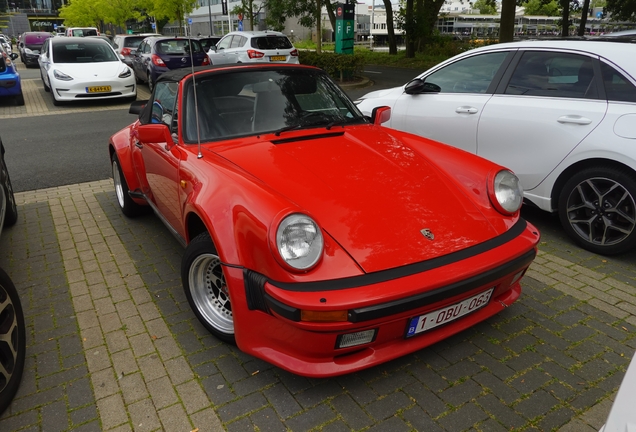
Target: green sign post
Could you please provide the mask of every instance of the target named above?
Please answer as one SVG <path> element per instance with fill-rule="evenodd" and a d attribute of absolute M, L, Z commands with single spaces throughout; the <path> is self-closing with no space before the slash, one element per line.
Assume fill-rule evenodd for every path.
<path fill-rule="evenodd" d="M 336 15 L 335 53 L 353 54 L 354 48 L 354 40 L 355 20 L 354 5 L 347 3 L 339 3 L 335 5 Z"/>

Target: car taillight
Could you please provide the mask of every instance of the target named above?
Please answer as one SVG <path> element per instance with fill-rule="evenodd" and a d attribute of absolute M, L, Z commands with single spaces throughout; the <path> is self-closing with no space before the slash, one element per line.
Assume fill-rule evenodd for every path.
<path fill-rule="evenodd" d="M 122 48 L 121 53 L 122 55 L 126 56 L 130 56 L 131 51 L 130 48 Z"/>
<path fill-rule="evenodd" d="M 264 53 L 258 51 L 252 50 L 247 50 L 248 57 L 251 59 L 258 58 L 262 58 L 264 57 Z"/>
<path fill-rule="evenodd" d="M 165 67 L 166 66 L 164 62 L 158 55 L 154 54 L 151 57 L 152 63 L 157 66 L 161 66 Z"/>
<path fill-rule="evenodd" d="M 209 65 L 210 65 L 210 62 L 208 57 L 206 56 L 203 60 L 201 64 L 202 66 Z"/>
<path fill-rule="evenodd" d="M 297 57 L 298 55 L 298 51 L 297 49 L 293 49 L 290 53 L 291 56 Z"/>

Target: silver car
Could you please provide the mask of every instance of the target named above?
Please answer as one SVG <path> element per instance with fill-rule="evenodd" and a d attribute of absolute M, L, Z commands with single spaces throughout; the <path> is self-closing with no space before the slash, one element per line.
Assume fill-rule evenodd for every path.
<path fill-rule="evenodd" d="M 222 64 L 243 63 L 282 63 L 299 64 L 298 51 L 284 33 L 272 31 L 238 31 L 228 33 L 214 46 L 212 46 L 208 52 L 211 64 L 216 65 Z"/>

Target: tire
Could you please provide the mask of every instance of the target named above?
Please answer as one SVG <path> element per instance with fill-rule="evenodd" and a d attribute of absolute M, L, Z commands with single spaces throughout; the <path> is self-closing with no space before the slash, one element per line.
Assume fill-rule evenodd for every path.
<path fill-rule="evenodd" d="M 19 386 L 22 376 L 24 367 L 26 350 L 26 330 L 23 311 L 17 290 L 8 275 L 0 268 L 0 367 L 0 403 L 0 415 L 9 406 Z"/>
<path fill-rule="evenodd" d="M 113 180 L 118 204 L 123 214 L 129 217 L 135 217 L 147 210 L 146 206 L 141 205 L 135 202 L 128 194 L 129 190 L 125 177 L 123 173 L 118 159 L 116 153 L 113 153 L 111 160 Z"/>
<path fill-rule="evenodd" d="M 16 203 L 8 171 L 4 160 L 4 156 L 0 155 L 0 169 L 6 172 L 6 183 L 0 187 L 4 187 L 5 191 L 6 209 L 4 222 L 4 226 L 8 227 L 13 225 L 17 222 L 18 216 L 17 204 Z"/>
<path fill-rule="evenodd" d="M 51 86 L 50 89 L 50 93 L 52 98 L 52 102 L 54 106 L 61 106 L 62 104 L 62 102 L 57 100 L 55 96 L 55 92 L 53 88 Z"/>
<path fill-rule="evenodd" d="M 188 302 L 197 317 L 207 330 L 219 339 L 225 342 L 235 344 L 233 316 L 229 294 L 223 273 L 221 262 L 209 233 L 205 232 L 195 237 L 187 247 L 183 256 L 181 270 L 182 282 Z"/>
<path fill-rule="evenodd" d="M 50 92 L 50 88 L 46 83 L 43 76 L 42 72 L 40 73 L 42 82 L 44 87 L 45 92 Z"/>
<path fill-rule="evenodd" d="M 154 89 L 155 85 L 155 84 L 152 79 L 152 77 L 150 73 L 148 73 L 148 84 L 149 92 L 152 93 Z"/>
<path fill-rule="evenodd" d="M 584 169 L 571 177 L 564 186 L 560 193 L 558 202 L 559 216 L 563 227 L 569 236 L 583 248 L 595 253 L 606 255 L 613 255 L 625 252 L 636 247 L 636 184 L 633 173 L 626 169 L 609 166 L 602 166 Z"/>
<path fill-rule="evenodd" d="M 17 97 L 16 95 L 14 100 L 16 105 L 17 106 L 23 106 L 25 103 L 24 97 L 22 93 L 20 93 Z"/>

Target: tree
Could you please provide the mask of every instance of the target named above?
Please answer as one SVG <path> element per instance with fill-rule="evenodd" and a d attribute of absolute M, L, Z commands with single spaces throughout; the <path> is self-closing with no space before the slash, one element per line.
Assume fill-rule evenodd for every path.
<path fill-rule="evenodd" d="M 535 15 L 556 16 L 560 15 L 560 6 L 557 0 L 529 0 L 523 5 L 525 10 L 525 15 Z"/>
<path fill-rule="evenodd" d="M 389 55 L 397 55 L 397 42 L 395 36 L 394 24 L 393 19 L 393 12 L 391 0 L 382 0 L 385 6 L 386 16 L 387 30 L 389 46 Z"/>
<path fill-rule="evenodd" d="M 501 13 L 500 23 L 499 40 L 500 43 L 513 41 L 514 35 L 514 30 L 516 7 L 516 0 L 502 0 Z"/>
<path fill-rule="evenodd" d="M 497 9 L 496 4 L 494 0 L 478 0 L 473 4 L 473 8 L 479 10 L 479 14 L 492 15 L 497 14 Z"/>
<path fill-rule="evenodd" d="M 138 1 L 134 0 L 111 0 L 104 3 L 104 21 L 115 25 L 124 28 L 126 27 L 126 22 L 133 19 L 137 21 L 144 17 L 139 7 Z"/>
<path fill-rule="evenodd" d="M 246 16 L 249 20 L 249 30 L 254 30 L 254 20 L 260 13 L 264 9 L 265 3 L 260 3 L 255 11 L 254 0 L 241 0 L 241 5 L 233 8 L 231 12 L 236 15 L 242 14 L 245 20 Z"/>
<path fill-rule="evenodd" d="M 105 20 L 107 4 L 105 0 L 73 0 L 61 8 L 59 16 L 64 19 L 65 25 L 70 26 L 94 26 L 96 27 Z"/>
<path fill-rule="evenodd" d="M 155 17 L 158 19 L 166 18 L 170 20 L 175 20 L 178 22 L 180 31 L 181 32 L 183 28 L 183 22 L 185 15 L 191 13 L 194 9 L 197 3 L 197 0 L 153 0 L 151 7 L 148 8 L 148 14 Z"/>
<path fill-rule="evenodd" d="M 605 12 L 611 14 L 612 19 L 619 21 L 636 21 L 636 0 L 606 0 Z"/>
<path fill-rule="evenodd" d="M 590 4 L 590 0 L 584 0 L 584 2 L 583 6 L 581 10 L 581 18 L 578 33 L 579 36 L 583 36 L 585 33 L 586 23 Z"/>

